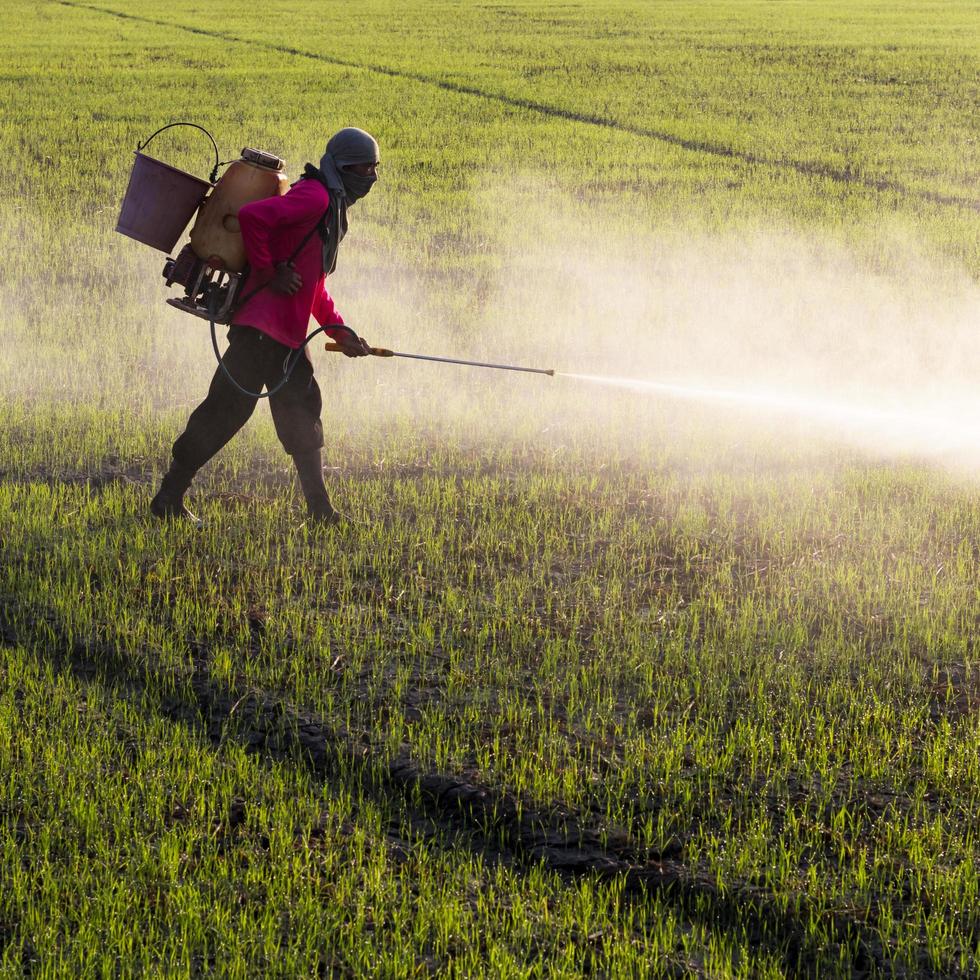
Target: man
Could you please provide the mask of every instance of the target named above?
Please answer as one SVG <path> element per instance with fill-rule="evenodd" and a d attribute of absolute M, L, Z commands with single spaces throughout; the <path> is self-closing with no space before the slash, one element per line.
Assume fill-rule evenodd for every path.
<path fill-rule="evenodd" d="M 335 270 L 338 247 L 347 230 L 347 208 L 368 193 L 377 178 L 378 144 L 368 133 L 356 128 L 345 128 L 330 138 L 318 169 L 308 163 L 301 179 L 283 196 L 264 199 L 241 207 L 239 221 L 250 269 L 242 305 L 236 310 L 228 333 L 229 345 L 213 378 L 206 398 L 191 415 L 185 430 L 173 445 L 171 466 L 149 508 L 157 518 L 179 518 L 198 523 L 182 500 L 196 472 L 232 438 L 251 416 L 263 386 L 267 387 L 275 429 L 284 449 L 293 459 L 312 523 L 339 524 L 322 478 L 321 449 L 324 441 L 320 417 L 322 402 L 309 354 L 303 347 L 311 313 L 350 358 L 367 355 L 371 349 L 344 322 L 325 287 L 325 277 Z M 288 366 L 292 372 L 283 384 Z"/>

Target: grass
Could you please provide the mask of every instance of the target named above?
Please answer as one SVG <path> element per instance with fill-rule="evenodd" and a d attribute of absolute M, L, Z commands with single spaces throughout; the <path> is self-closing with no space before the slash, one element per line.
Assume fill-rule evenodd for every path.
<path fill-rule="evenodd" d="M 2 965 L 5 975 L 190 974 L 214 971 L 230 976 L 289 975 L 347 972 L 408 976 L 448 965 L 465 973 L 525 973 L 525 950 L 533 946 L 541 968 L 563 972 L 668 959 L 682 965 L 693 944 L 668 907 L 630 908 L 619 887 L 584 882 L 570 887 L 552 872 L 520 873 L 472 848 L 464 834 L 448 837 L 436 823 L 419 819 L 405 804 L 364 795 L 352 784 L 337 786 L 308 772 L 299 759 L 264 764 L 232 742 L 215 746 L 192 717 L 177 722 L 162 691 L 108 682 L 95 670 L 55 670 L 22 649 L 10 648 L 5 661 L 1 732 L 5 799 L 17 801 L 14 813 L 5 806 L 4 921 L 18 926 L 7 933 Z M 730 943 L 701 934 L 719 964 L 732 961 Z M 578 934 L 582 942 L 568 946 L 566 936 Z M 637 959 L 635 937 L 647 947 Z"/>
<path fill-rule="evenodd" d="M 4 388 L 0 441 L 0 621 L 4 642 L 0 706 L 0 971 L 5 975 L 683 975 L 965 975 L 977 971 L 978 681 L 973 636 L 980 609 L 975 573 L 980 527 L 973 484 L 907 456 L 894 460 L 844 448 L 811 427 L 536 380 L 375 363 L 354 374 L 323 360 L 332 490 L 356 520 L 337 535 L 300 528 L 291 475 L 264 411 L 197 480 L 194 507 L 207 519 L 203 532 L 148 522 L 145 504 L 175 435 L 212 371 L 206 336 L 161 304 L 160 258 L 111 233 L 133 143 L 172 117 L 213 125 L 223 148 L 246 142 L 286 154 L 294 173 L 334 126 L 355 120 L 381 139 L 385 181 L 358 210 L 333 290 L 343 311 L 394 347 L 645 369 L 644 328 L 662 338 L 670 293 L 658 293 L 621 335 L 582 302 L 582 324 L 568 324 L 563 274 L 613 282 L 599 258 L 628 263 L 666 242 L 748 238 L 768 228 L 841 246 L 870 281 L 894 282 L 909 271 L 908 238 L 922 258 L 908 285 L 929 292 L 936 272 L 976 284 L 976 148 L 971 117 L 977 29 L 968 5 L 502 5 L 367 4 L 346 8 L 283 4 L 276 17 L 230 5 L 16 4 L 2 45 Z M 190 136 L 168 143 L 166 156 L 203 173 L 205 150 Z"/>

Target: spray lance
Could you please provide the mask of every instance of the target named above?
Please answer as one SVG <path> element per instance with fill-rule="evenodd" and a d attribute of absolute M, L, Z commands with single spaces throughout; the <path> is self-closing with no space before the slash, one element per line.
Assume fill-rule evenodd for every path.
<path fill-rule="evenodd" d="M 287 193 L 289 186 L 282 159 L 266 151 L 245 147 L 238 160 L 220 162 L 217 144 L 210 132 L 195 123 L 179 121 L 165 125 L 136 146 L 135 159 L 115 230 L 165 253 L 171 252 L 193 217 L 189 241 L 173 258 L 168 257 L 162 272 L 168 286 L 183 286 L 184 296 L 168 298 L 167 304 L 209 322 L 214 353 L 230 382 L 240 391 L 254 398 L 269 397 L 287 383 L 306 346 L 326 328 L 321 327 L 309 334 L 303 345 L 284 360 L 282 381 L 264 393 L 249 391 L 238 384 L 225 367 L 218 347 L 216 324 L 230 324 L 236 310 L 262 287 L 246 290 L 247 262 L 237 214 L 241 207 L 254 201 Z M 142 152 L 158 134 L 182 125 L 203 133 L 210 142 L 215 158 L 207 181 Z M 399 357 L 503 370 L 552 375 L 555 371 L 390 351 L 373 347 L 369 353 L 382 357 Z M 291 262 L 319 228 L 318 221 L 287 261 Z M 342 351 L 341 345 L 330 343 L 326 350 Z M 219 180 L 219 168 L 229 167 Z"/>
<path fill-rule="evenodd" d="M 387 358 L 396 357 L 484 368 L 555 376 L 555 369 L 548 369 L 483 362 L 427 355 L 400 352 L 396 352 L 385 348 L 371 347 L 368 352 L 374 356 Z M 325 350 L 332 352 L 344 352 L 344 348 L 340 345 L 328 342 L 325 346 Z"/>

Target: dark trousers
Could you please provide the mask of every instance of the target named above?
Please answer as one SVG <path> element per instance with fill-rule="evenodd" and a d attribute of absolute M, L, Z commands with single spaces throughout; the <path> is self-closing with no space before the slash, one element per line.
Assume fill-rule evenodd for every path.
<path fill-rule="evenodd" d="M 319 450 L 324 442 L 320 417 L 322 408 L 321 393 L 314 377 L 312 364 L 306 351 L 299 353 L 251 327 L 232 325 L 228 334 L 229 346 L 221 360 L 237 383 L 247 390 L 258 392 L 265 387 L 272 389 L 282 381 L 286 358 L 292 355 L 292 361 L 297 361 L 288 382 L 268 399 L 276 431 L 285 451 L 292 456 Z M 175 462 L 191 473 L 196 472 L 222 448 L 244 425 L 255 410 L 257 399 L 236 390 L 219 365 L 213 378 L 206 398 L 191 414 L 184 432 L 173 445 L 172 454 Z"/>

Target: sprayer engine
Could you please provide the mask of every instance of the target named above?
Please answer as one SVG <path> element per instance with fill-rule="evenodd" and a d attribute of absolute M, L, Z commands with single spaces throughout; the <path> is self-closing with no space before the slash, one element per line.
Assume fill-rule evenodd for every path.
<path fill-rule="evenodd" d="M 173 126 L 186 125 L 204 131 L 214 145 L 215 159 L 209 182 L 141 153 L 149 140 L 137 147 L 135 162 L 117 226 L 119 232 L 167 253 L 172 251 L 184 229 L 197 212 L 188 242 L 174 258 L 167 258 L 163 271 L 167 286 L 178 285 L 184 288 L 184 296 L 167 299 L 168 304 L 187 313 L 222 324 L 229 323 L 240 301 L 247 272 L 247 260 L 238 218 L 240 208 L 253 201 L 285 194 L 289 187 L 283 160 L 272 154 L 252 148 L 243 148 L 240 159 L 232 163 L 218 181 L 218 150 L 210 133 L 193 123 L 172 123 L 152 135 L 150 139 Z"/>
<path fill-rule="evenodd" d="M 191 244 L 186 244 L 176 258 L 168 258 L 162 271 L 168 287 L 176 284 L 184 287 L 184 296 L 167 298 L 168 305 L 219 324 L 229 323 L 238 301 L 244 279 L 243 273 L 223 270 L 198 257 Z"/>

